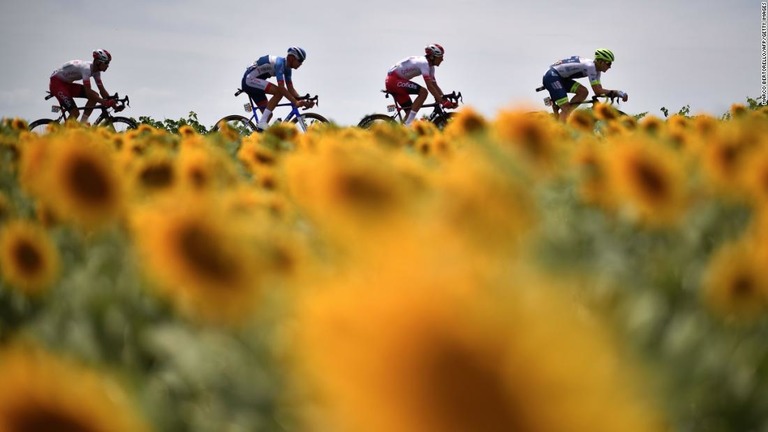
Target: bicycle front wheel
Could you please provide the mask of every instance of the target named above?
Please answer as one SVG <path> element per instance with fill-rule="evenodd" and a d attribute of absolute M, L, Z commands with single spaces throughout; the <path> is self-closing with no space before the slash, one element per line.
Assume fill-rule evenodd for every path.
<path fill-rule="evenodd" d="M 138 127 L 137 123 L 133 119 L 125 117 L 116 117 L 108 117 L 101 120 L 95 126 L 105 127 L 117 133 L 121 133 L 130 130 L 137 129 Z"/>
<path fill-rule="evenodd" d="M 444 129 L 454 114 L 453 112 L 444 112 L 433 119 L 432 121 L 436 126 L 440 130 Z"/>
<path fill-rule="evenodd" d="M 246 117 L 239 115 L 230 115 L 221 119 L 212 127 L 211 132 L 216 132 L 225 127 L 237 133 L 242 136 L 246 136 L 249 135 L 256 130 L 256 126 Z"/>
<path fill-rule="evenodd" d="M 301 115 L 308 130 L 312 125 L 320 123 L 326 123 L 330 122 L 323 116 L 315 113 L 305 113 Z M 298 117 L 291 120 L 292 123 L 297 124 L 298 122 Z"/>
<path fill-rule="evenodd" d="M 367 116 L 366 116 L 359 122 L 358 127 L 362 128 L 367 129 L 371 128 L 374 124 L 381 123 L 393 123 L 395 122 L 394 118 L 384 114 L 372 114 Z"/>
<path fill-rule="evenodd" d="M 59 123 L 55 120 L 51 119 L 39 119 L 29 124 L 29 131 L 35 133 L 39 135 L 43 135 L 49 133 L 49 125 L 52 124 Z"/>

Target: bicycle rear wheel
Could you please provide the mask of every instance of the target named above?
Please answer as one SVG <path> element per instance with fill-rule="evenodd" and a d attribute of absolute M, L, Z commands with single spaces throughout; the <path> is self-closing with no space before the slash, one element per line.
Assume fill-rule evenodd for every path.
<path fill-rule="evenodd" d="M 358 123 L 358 127 L 366 129 L 371 128 L 374 124 L 381 123 L 394 123 L 395 119 L 387 115 L 383 114 L 372 114 L 366 116 Z"/>
<path fill-rule="evenodd" d="M 103 119 L 96 123 L 96 126 L 104 127 L 109 129 L 117 133 L 121 133 L 130 130 L 139 128 L 137 124 L 133 119 L 125 117 L 121 117 L 108 117 Z"/>
<path fill-rule="evenodd" d="M 51 119 L 39 119 L 29 124 L 29 131 L 35 133 L 39 135 L 43 135 L 49 133 L 49 125 L 53 123 L 59 123 L 55 120 Z"/>
<path fill-rule="evenodd" d="M 256 126 L 246 117 L 239 115 L 229 115 L 221 119 L 211 128 L 211 132 L 216 132 L 226 125 L 227 128 L 236 132 L 242 136 L 246 136 L 256 131 Z"/>

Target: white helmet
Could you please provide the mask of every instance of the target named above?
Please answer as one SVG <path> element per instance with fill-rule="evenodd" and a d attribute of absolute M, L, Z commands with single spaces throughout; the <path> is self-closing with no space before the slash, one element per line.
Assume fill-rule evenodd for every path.
<path fill-rule="evenodd" d="M 444 57 L 443 56 L 445 52 L 444 48 L 440 45 L 438 44 L 432 44 L 425 47 L 425 53 L 427 56 L 442 57 Z"/>
<path fill-rule="evenodd" d="M 93 59 L 96 60 L 100 61 L 104 63 L 108 63 L 111 61 L 112 57 L 110 53 L 106 50 L 102 49 L 97 49 L 93 51 Z"/>

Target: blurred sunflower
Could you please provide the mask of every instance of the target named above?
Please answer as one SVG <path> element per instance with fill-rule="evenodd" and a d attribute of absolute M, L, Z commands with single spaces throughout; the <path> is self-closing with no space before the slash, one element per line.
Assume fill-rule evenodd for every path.
<path fill-rule="evenodd" d="M 596 119 L 606 121 L 619 119 L 620 115 L 617 109 L 610 104 L 606 103 L 596 103 L 593 108 Z"/>
<path fill-rule="evenodd" d="M 451 272 L 451 277 L 432 272 L 426 262 L 395 259 L 376 270 L 372 269 L 334 279 L 306 296 L 298 309 L 296 354 L 302 385 L 311 384 L 315 403 L 310 408 L 330 430 L 379 432 L 572 431 L 657 431 L 653 413 L 640 398 L 631 370 L 622 364 L 607 338 L 594 323 L 575 317 L 572 306 L 544 287 L 518 276 L 515 298 L 498 297 L 473 289 L 480 281 Z"/>
<path fill-rule="evenodd" d="M 592 110 L 582 109 L 576 109 L 568 116 L 567 124 L 574 128 L 583 132 L 593 132 L 596 121 L 595 115 Z"/>
<path fill-rule="evenodd" d="M 652 136 L 656 136 L 660 134 L 665 128 L 665 124 L 663 120 L 653 115 L 646 115 L 639 122 L 641 130 L 648 134 Z"/>
<path fill-rule="evenodd" d="M 136 159 L 129 169 L 128 175 L 130 187 L 132 191 L 141 195 L 150 194 L 173 189 L 178 180 L 177 168 L 173 154 L 166 150 L 162 149 L 156 149 Z"/>
<path fill-rule="evenodd" d="M 28 221 L 15 220 L 7 223 L 0 232 L 0 272 L 8 284 L 17 288 L 28 295 L 37 295 L 49 288 L 55 281 L 59 275 L 60 265 L 59 253 L 52 240 L 40 226 Z"/>
<path fill-rule="evenodd" d="M 701 167 L 706 179 L 715 191 L 726 197 L 735 198 L 743 198 L 743 190 L 741 182 L 744 165 L 750 151 L 750 146 L 740 139 L 736 131 L 730 128 L 720 128 L 717 132 L 708 138 L 700 153 Z"/>
<path fill-rule="evenodd" d="M 15 211 L 12 203 L 9 199 L 6 193 L 0 190 L 0 227 L 7 220 L 14 216 Z"/>
<path fill-rule="evenodd" d="M 712 257 L 709 264 L 702 283 L 702 296 L 706 305 L 716 314 L 724 319 L 733 320 L 740 322 L 750 322 L 765 314 L 768 309 L 768 276 L 765 272 L 765 264 L 757 259 L 759 255 L 754 247 L 744 241 L 723 245 Z"/>
<path fill-rule="evenodd" d="M 237 180 L 237 173 L 232 160 L 221 149 L 211 146 L 205 137 L 195 135 L 182 140 L 177 162 L 180 182 L 180 186 L 187 187 L 197 192 L 211 191 L 221 187 L 226 187 L 235 184 Z"/>
<path fill-rule="evenodd" d="M 236 324 L 247 318 L 256 305 L 261 289 L 260 283 L 261 261 L 255 250 L 248 233 L 253 231 L 245 222 L 246 218 L 231 212 L 225 213 L 221 211 L 224 207 L 212 197 L 195 195 L 177 195 L 156 203 L 136 209 L 132 214 L 131 223 L 133 235 L 146 272 L 156 281 L 160 290 L 188 315 L 217 323 Z"/>
<path fill-rule="evenodd" d="M 607 155 L 609 177 L 613 188 L 615 201 L 627 211 L 629 216 L 653 226 L 666 226 L 673 225 L 679 221 L 687 207 L 686 177 L 684 167 L 680 157 L 657 142 L 645 140 L 624 140 L 608 150 Z"/>
<path fill-rule="evenodd" d="M 552 168 L 559 153 L 559 128 L 546 117 L 533 116 L 528 113 L 520 111 L 500 111 L 493 125 L 495 135 L 502 145 L 515 149 L 524 157 L 538 167 L 546 169 Z"/>
<path fill-rule="evenodd" d="M 8 432 L 58 431 L 65 432 L 140 432 L 150 430 L 139 412 L 118 386 L 111 380 L 83 367 L 43 352 L 39 349 L 14 347 L 4 349 L 0 356 L 0 431 Z"/>
<path fill-rule="evenodd" d="M 67 221 L 71 221 L 85 228 L 94 228 L 115 220 L 121 216 L 124 206 L 124 186 L 113 165 L 112 157 L 113 153 L 107 142 L 97 139 L 93 133 L 80 129 L 72 129 L 60 134 L 56 135 L 43 145 L 41 157 L 38 163 L 37 180 L 30 181 L 34 193 L 44 204 L 49 206 L 57 216 Z"/>
<path fill-rule="evenodd" d="M 452 116 L 445 129 L 444 133 L 450 138 L 455 139 L 482 133 L 486 131 L 488 123 L 484 117 L 478 113 L 475 109 L 470 106 L 464 106 Z"/>

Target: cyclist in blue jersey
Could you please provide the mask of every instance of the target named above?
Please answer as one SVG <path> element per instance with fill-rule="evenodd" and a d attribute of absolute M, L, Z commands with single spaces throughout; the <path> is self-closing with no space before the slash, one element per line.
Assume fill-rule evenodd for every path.
<path fill-rule="evenodd" d="M 314 102 L 306 100 L 299 101 L 300 96 L 293 86 L 292 77 L 292 70 L 300 67 L 306 59 L 306 51 L 299 47 L 293 46 L 288 49 L 285 57 L 266 55 L 259 58 L 245 71 L 241 83 L 243 91 L 250 95 L 263 114 L 257 126 L 260 129 L 265 129 L 273 111 L 284 96 L 291 102 L 298 107 L 310 108 L 314 106 Z M 277 80 L 277 85 L 266 80 L 274 76 Z M 273 95 L 267 101 L 267 94 Z"/>
<path fill-rule="evenodd" d="M 574 79 L 587 77 L 594 93 L 597 96 L 620 97 L 625 103 L 628 99 L 627 93 L 619 90 L 610 90 L 603 88 L 600 80 L 602 73 L 610 69 L 615 58 L 614 54 L 610 50 L 602 48 L 595 51 L 594 60 L 577 56 L 561 60 L 551 65 L 543 78 L 543 85 L 549 92 L 552 102 L 560 107 L 559 114 L 560 121 L 566 121 L 569 115 L 578 104 L 586 99 L 588 95 L 588 89 Z M 567 93 L 575 93 L 574 97 L 569 102 Z"/>

